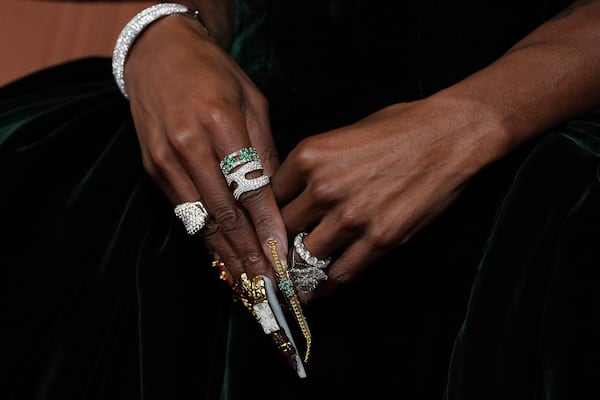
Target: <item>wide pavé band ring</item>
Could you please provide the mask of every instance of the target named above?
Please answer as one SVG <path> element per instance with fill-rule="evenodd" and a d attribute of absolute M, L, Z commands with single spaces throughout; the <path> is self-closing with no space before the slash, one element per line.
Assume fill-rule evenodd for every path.
<path fill-rule="evenodd" d="M 270 183 L 270 177 L 264 174 L 257 177 L 247 178 L 246 175 L 256 171 L 263 171 L 264 169 L 256 148 L 250 147 L 245 147 L 226 156 L 221 160 L 220 165 L 221 170 L 226 180 L 228 186 L 234 187 L 233 194 L 237 201 L 240 197 L 244 193 L 258 189 Z"/>
<path fill-rule="evenodd" d="M 186 202 L 176 205 L 174 211 L 175 215 L 181 220 L 188 234 L 193 235 L 199 232 L 205 225 L 209 216 L 207 209 L 201 201 L 197 200 L 192 202 Z"/>

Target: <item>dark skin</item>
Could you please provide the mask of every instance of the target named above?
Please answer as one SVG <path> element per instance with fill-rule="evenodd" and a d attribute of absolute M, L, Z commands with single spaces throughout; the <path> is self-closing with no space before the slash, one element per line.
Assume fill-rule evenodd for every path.
<path fill-rule="evenodd" d="M 273 276 L 267 241 L 272 238 L 278 242 L 281 256 L 286 256 L 288 239 L 301 231 L 311 232 L 304 240 L 306 248 L 319 257 L 340 253 L 327 270 L 329 279 L 301 299 L 306 302 L 317 296 L 328 295 L 352 281 L 390 249 L 401 245 L 442 213 L 457 197 L 466 183 L 484 167 L 508 154 L 513 148 L 572 116 L 600 105 L 600 1 L 578 2 L 528 35 L 494 63 L 454 85 L 422 100 L 391 105 L 356 123 L 304 139 L 280 165 L 269 128 L 268 103 L 226 52 L 231 38 L 231 9 L 216 1 L 191 1 L 183 3 L 200 10 L 210 34 L 209 38 L 197 22 L 182 16 L 168 16 L 151 25 L 135 43 L 126 66 L 126 82 L 146 169 L 174 204 L 202 198 L 212 217 L 202 236 L 208 247 L 224 261 L 235 280 L 243 272 Z M 234 199 L 219 170 L 219 160 L 227 154 L 249 144 L 259 149 L 266 173 L 272 176 L 270 185 L 243 195 L 239 202 Z"/>
<path fill-rule="evenodd" d="M 328 269 L 328 279 L 310 296 L 323 295 L 359 277 L 360 273 L 390 249 L 400 245 L 436 218 L 454 201 L 470 178 L 488 164 L 504 156 L 518 145 L 570 117 L 600 104 L 600 2 L 592 2 L 577 7 L 547 23 L 518 43 L 495 63 L 462 81 L 423 100 L 392 105 L 354 124 L 305 139 L 291 153 L 271 181 L 289 233 L 305 230 L 312 232 L 305 239 L 305 246 L 315 254 L 324 256 L 337 251 L 342 253 Z M 348 167 L 347 160 L 352 160 L 356 167 Z"/>
<path fill-rule="evenodd" d="M 201 199 L 210 213 L 210 219 L 200 235 L 210 250 L 224 262 L 235 280 L 245 271 L 251 277 L 261 273 L 274 279 L 268 240 L 275 239 L 282 259 L 287 255 L 287 234 L 272 189 L 268 186 L 243 194 L 237 202 L 219 169 L 219 161 L 225 156 L 243 147 L 253 146 L 258 150 L 265 168 L 264 173 L 270 176 L 278 169 L 279 163 L 269 125 L 267 101 L 226 51 L 233 33 L 231 27 L 232 10 L 228 2 L 204 1 L 183 3 L 199 10 L 209 34 L 199 22 L 181 15 L 172 15 L 158 20 L 138 38 L 126 64 L 125 75 L 133 115 L 141 146 L 145 168 L 174 204 Z M 168 79 L 176 75 L 187 79 Z"/>

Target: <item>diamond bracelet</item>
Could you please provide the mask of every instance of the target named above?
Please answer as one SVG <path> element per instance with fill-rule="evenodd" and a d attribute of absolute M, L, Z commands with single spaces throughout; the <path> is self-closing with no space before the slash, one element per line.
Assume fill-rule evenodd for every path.
<path fill-rule="evenodd" d="M 176 3 L 159 3 L 143 10 L 133 17 L 125 26 L 117 39 L 112 58 L 112 72 L 118 87 L 125 98 L 129 98 L 125 87 L 124 72 L 124 66 L 129 52 L 134 42 L 141 32 L 149 26 L 153 22 L 165 16 L 173 14 L 183 14 L 195 19 L 201 24 L 207 35 L 208 30 L 201 18 L 198 11 Z"/>

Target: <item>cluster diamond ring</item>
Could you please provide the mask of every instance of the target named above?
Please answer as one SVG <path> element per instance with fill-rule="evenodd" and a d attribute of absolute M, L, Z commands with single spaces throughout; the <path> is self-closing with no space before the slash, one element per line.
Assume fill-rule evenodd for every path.
<path fill-rule="evenodd" d="M 311 254 L 304 246 L 303 239 L 307 234 L 305 231 L 297 234 L 294 240 L 294 251 L 292 253 L 292 258 L 291 267 L 289 271 L 292 280 L 297 290 L 304 292 L 309 292 L 315 289 L 321 281 L 327 280 L 328 277 L 324 270 L 331 263 L 331 258 L 327 258 L 323 260 L 319 259 Z M 296 253 L 301 259 L 296 261 Z"/>
<path fill-rule="evenodd" d="M 174 210 L 175 215 L 181 220 L 188 234 L 193 235 L 199 232 L 206 224 L 208 217 L 208 212 L 202 202 L 198 200 L 199 201 L 185 202 L 177 205 Z"/>

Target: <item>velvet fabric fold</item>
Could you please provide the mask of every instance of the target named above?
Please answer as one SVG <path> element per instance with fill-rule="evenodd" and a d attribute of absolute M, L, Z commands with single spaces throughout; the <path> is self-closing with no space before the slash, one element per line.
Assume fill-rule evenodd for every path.
<path fill-rule="evenodd" d="M 2 363 L 4 367 L 1 397 L 7 399 L 145 399 L 188 398 L 188 394 L 206 392 L 219 378 L 212 376 L 209 360 L 219 359 L 216 331 L 223 308 L 227 309 L 229 296 L 219 284 L 201 239 L 188 237 L 174 216 L 172 206 L 143 171 L 140 153 L 127 102 L 116 89 L 110 69 L 110 60 L 91 58 L 72 62 L 45 70 L 0 89 L 0 183 L 2 187 L 1 221 L 4 234 L 0 256 L 2 271 Z"/>
<path fill-rule="evenodd" d="M 600 110 L 579 119 L 573 120 L 550 134 L 534 149 L 524 162 L 500 208 L 474 282 L 464 323 L 459 332 L 450 369 L 448 399 L 541 399 L 562 400 L 587 397 L 594 392 L 600 373 L 596 360 L 600 354 L 600 346 L 597 340 L 600 334 L 600 300 L 597 289 L 600 284 L 600 142 Z"/>

